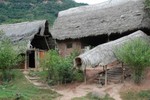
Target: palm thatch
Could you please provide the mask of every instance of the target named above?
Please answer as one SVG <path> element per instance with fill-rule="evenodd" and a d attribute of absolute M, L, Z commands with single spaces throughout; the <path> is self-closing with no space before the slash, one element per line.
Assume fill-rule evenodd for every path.
<path fill-rule="evenodd" d="M 5 37 L 7 37 L 11 40 L 14 45 L 17 51 L 18 49 L 19 51 L 20 52 L 25 52 L 27 48 L 28 43 L 30 43 L 34 37 L 34 36 L 38 34 L 39 35 L 41 36 L 46 35 L 50 35 L 48 29 L 48 22 L 45 20 L 38 20 L 40 21 L 26 22 L 18 23 L 14 24 L 10 24 L 0 25 L 0 31 L 2 31 L 3 32 Z"/>
<path fill-rule="evenodd" d="M 145 28 L 150 29 L 150 20 L 148 16 L 147 18 L 147 14 L 144 9 L 144 0 L 112 0 L 110 3 L 109 1 L 101 4 L 86 6 L 74 8 L 60 12 L 58 17 L 54 24 L 51 33 L 52 31 L 53 38 L 60 40 L 69 39 L 73 39 L 91 36 L 95 36 L 104 34 L 108 34 L 109 35 L 115 33 L 124 33 L 128 31 L 137 30 Z"/>
<path fill-rule="evenodd" d="M 98 65 L 103 66 L 111 63 L 117 60 L 117 59 L 114 53 L 115 49 L 119 47 L 120 46 L 121 46 L 128 41 L 135 40 L 133 39 L 140 38 L 146 40 L 150 40 L 150 39 L 146 34 L 139 30 L 140 31 L 137 31 L 127 36 L 121 38 L 114 41 L 109 42 L 98 46 L 78 56 L 75 60 L 75 65 L 79 67 L 84 66 L 90 66 L 94 67 Z"/>

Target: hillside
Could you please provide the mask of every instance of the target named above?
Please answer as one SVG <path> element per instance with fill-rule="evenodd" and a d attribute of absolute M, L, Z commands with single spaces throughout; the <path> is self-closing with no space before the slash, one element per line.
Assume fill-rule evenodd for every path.
<path fill-rule="evenodd" d="M 76 6 L 86 5 L 81 3 L 76 3 L 75 1 L 71 0 L 0 0 L 0 13 L 1 11 L 0 18 L 0 24 L 5 23 L 12 23 L 25 21 L 29 21 L 43 19 L 48 19 L 50 24 L 52 25 L 57 16 L 59 11 L 65 10 L 72 7 L 78 7 Z"/>

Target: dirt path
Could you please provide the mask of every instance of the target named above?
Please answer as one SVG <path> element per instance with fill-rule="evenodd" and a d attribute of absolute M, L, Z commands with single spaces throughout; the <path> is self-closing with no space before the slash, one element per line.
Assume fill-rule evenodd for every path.
<path fill-rule="evenodd" d="M 23 72 L 26 79 L 31 83 L 41 89 L 50 89 L 50 87 L 45 83 L 41 82 L 39 77 L 32 77 L 28 75 L 29 73 L 29 71 L 25 71 Z"/>
<path fill-rule="evenodd" d="M 109 85 L 105 87 L 105 86 L 101 88 L 99 85 L 95 84 L 87 84 L 81 83 L 83 84 L 74 84 L 71 86 L 59 86 L 55 89 L 52 89 L 62 95 L 61 97 L 57 98 L 57 100 L 71 100 L 72 98 L 85 96 L 87 93 L 95 91 L 99 92 L 103 92 L 107 93 L 113 98 L 116 100 L 122 100 L 120 97 L 119 92 L 121 88 L 123 85 L 121 84 L 117 84 Z"/>

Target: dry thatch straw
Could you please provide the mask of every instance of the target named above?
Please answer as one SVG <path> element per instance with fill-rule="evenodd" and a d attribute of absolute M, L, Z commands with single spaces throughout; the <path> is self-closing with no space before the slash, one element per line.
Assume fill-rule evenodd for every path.
<path fill-rule="evenodd" d="M 0 31 L 1 31 L 5 34 L 3 35 L 7 37 L 13 42 L 14 46 L 15 44 L 16 50 L 19 50 L 19 52 L 25 52 L 27 48 L 27 44 L 33 39 L 36 34 L 41 35 L 39 36 L 43 36 L 46 30 L 45 30 L 47 26 L 48 28 L 48 22 L 45 20 L 38 20 L 40 21 L 26 22 L 18 23 L 14 24 L 10 24 L 0 25 Z"/>
<path fill-rule="evenodd" d="M 115 58 L 114 50 L 120 46 L 121 46 L 128 41 L 133 40 L 137 38 L 141 38 L 142 39 L 147 40 L 149 41 L 150 39 L 146 34 L 139 30 L 139 31 L 133 33 L 127 36 L 121 38 L 114 41 L 109 42 L 98 46 L 78 56 L 75 60 L 75 65 L 79 67 L 91 66 L 94 67 L 98 65 L 103 66 L 111 63 L 117 60 L 116 56 Z"/>
<path fill-rule="evenodd" d="M 110 1 L 101 4 L 86 6 L 74 8 L 60 12 L 58 17 L 54 24 L 52 29 L 51 32 L 53 36 L 53 38 L 60 40 L 69 39 L 73 39 L 91 36 L 95 36 L 103 34 L 107 34 L 109 35 L 115 33 L 123 33 L 128 31 L 137 30 L 145 28 L 150 29 L 150 18 L 148 17 L 146 12 L 145 12 L 143 0 L 112 0 L 112 2 L 108 2 Z"/>

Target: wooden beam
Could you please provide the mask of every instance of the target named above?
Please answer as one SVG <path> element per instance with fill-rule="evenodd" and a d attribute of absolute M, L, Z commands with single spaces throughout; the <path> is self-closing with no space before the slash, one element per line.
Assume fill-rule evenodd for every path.
<path fill-rule="evenodd" d="M 49 45 L 47 41 L 46 37 L 44 37 L 46 44 L 48 48 L 49 49 L 50 49 Z"/>

